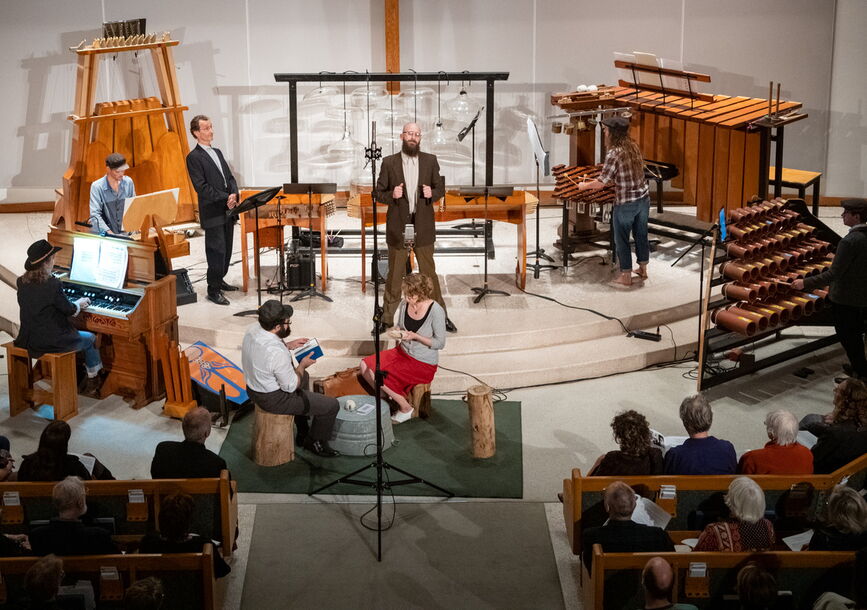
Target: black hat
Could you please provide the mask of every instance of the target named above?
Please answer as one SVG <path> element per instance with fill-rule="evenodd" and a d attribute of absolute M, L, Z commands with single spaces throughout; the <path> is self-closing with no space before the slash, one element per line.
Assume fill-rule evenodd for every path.
<path fill-rule="evenodd" d="M 845 199 L 841 201 L 841 206 L 845 209 L 859 214 L 863 216 L 867 215 L 867 199 L 859 198 L 855 198 L 851 199 Z"/>
<path fill-rule="evenodd" d="M 106 166 L 113 170 L 125 170 L 129 168 L 125 158 L 122 154 L 118 153 L 112 153 L 107 156 L 105 162 Z"/>
<path fill-rule="evenodd" d="M 280 303 L 277 299 L 271 299 L 262 304 L 258 310 L 258 316 L 260 324 L 264 327 L 273 327 L 277 324 L 281 323 L 286 320 L 290 319 L 293 314 L 293 308 L 289 305 Z"/>
<path fill-rule="evenodd" d="M 51 255 L 62 249 L 61 247 L 53 246 L 46 240 L 42 239 L 35 242 L 27 249 L 27 259 L 25 263 L 25 270 L 30 271 L 36 268 L 46 260 Z"/>
<path fill-rule="evenodd" d="M 615 130 L 619 130 L 624 131 L 628 130 L 630 123 L 629 119 L 621 116 L 612 116 L 606 118 L 602 120 L 602 124 L 610 129 Z"/>

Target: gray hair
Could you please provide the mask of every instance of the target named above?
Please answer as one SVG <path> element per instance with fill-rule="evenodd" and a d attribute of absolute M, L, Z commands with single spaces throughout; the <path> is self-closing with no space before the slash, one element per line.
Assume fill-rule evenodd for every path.
<path fill-rule="evenodd" d="M 197 407 L 187 412 L 182 421 L 182 427 L 185 439 L 188 441 L 203 444 L 209 435 L 211 428 L 211 421 L 210 412 L 206 409 L 202 407 Z"/>
<path fill-rule="evenodd" d="M 827 514 L 827 519 L 830 525 L 843 533 L 850 534 L 859 534 L 867 530 L 867 503 L 861 495 L 854 489 L 843 485 L 838 485 L 834 489 L 829 499 Z"/>
<path fill-rule="evenodd" d="M 52 493 L 52 498 L 57 511 L 60 513 L 75 509 L 84 508 L 85 504 L 86 492 L 84 485 L 81 479 L 75 476 L 69 476 L 55 484 Z"/>
<path fill-rule="evenodd" d="M 613 518 L 623 520 L 630 518 L 636 506 L 635 493 L 633 489 L 623 481 L 615 481 L 608 486 L 604 491 L 603 500 L 605 508 L 609 515 Z"/>
<path fill-rule="evenodd" d="M 796 417 L 790 412 L 786 410 L 775 410 L 767 415 L 765 419 L 765 423 L 768 435 L 777 445 L 784 446 L 795 444 L 799 428 L 799 423 Z"/>
<path fill-rule="evenodd" d="M 710 429 L 713 419 L 713 415 L 710 404 L 703 394 L 697 394 L 684 398 L 680 406 L 679 414 L 686 431 L 691 435 L 704 432 Z"/>
<path fill-rule="evenodd" d="M 728 492 L 725 497 L 725 502 L 734 518 L 747 523 L 755 523 L 764 517 L 766 505 L 764 492 L 757 483 L 748 477 L 742 476 L 734 479 L 728 488 Z"/>

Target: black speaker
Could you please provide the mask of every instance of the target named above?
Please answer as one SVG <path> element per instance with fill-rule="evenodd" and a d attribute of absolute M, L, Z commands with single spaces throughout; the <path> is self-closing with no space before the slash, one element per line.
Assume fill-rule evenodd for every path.
<path fill-rule="evenodd" d="M 388 252 L 379 251 L 379 260 L 377 261 L 375 257 L 371 257 L 371 269 L 370 273 L 371 283 L 378 276 L 380 282 L 384 285 L 388 275 L 388 269 L 389 265 L 388 258 Z"/>
<path fill-rule="evenodd" d="M 286 278 L 285 280 L 287 288 L 291 290 L 302 289 L 309 287 L 315 280 L 315 260 L 307 253 L 296 252 L 298 253 L 287 253 L 285 266 Z"/>
<path fill-rule="evenodd" d="M 188 271 L 182 268 L 174 270 L 170 273 L 176 277 L 176 305 L 180 306 L 185 304 L 197 302 L 197 296 L 188 275 Z"/>

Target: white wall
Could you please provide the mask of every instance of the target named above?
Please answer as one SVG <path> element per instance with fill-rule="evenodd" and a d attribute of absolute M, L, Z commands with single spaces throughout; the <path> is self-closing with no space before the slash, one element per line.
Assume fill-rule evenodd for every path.
<path fill-rule="evenodd" d="M 832 126 L 842 128 L 860 118 L 859 107 L 848 108 L 854 97 L 863 100 L 864 78 L 854 56 L 847 64 L 840 41 L 863 37 L 863 1 L 841 0 L 841 11 L 861 15 L 861 23 L 837 19 L 837 44 L 834 52 L 835 2 L 806 0 L 732 0 L 724 4 L 713 0 L 484 0 L 402 1 L 401 6 L 401 57 L 403 70 L 507 70 L 511 79 L 496 86 L 495 182 L 533 182 L 534 171 L 525 136 L 525 116 L 535 116 L 554 163 L 567 162 L 566 136 L 552 136 L 546 116 L 558 111 L 547 103 L 550 92 L 568 90 L 580 83 L 612 83 L 617 77 L 611 61 L 613 51 L 646 50 L 712 74 L 711 92 L 733 95 L 765 96 L 768 80 L 782 81 L 785 98 L 803 101 L 811 117 L 786 129 L 786 166 L 824 171 L 826 158 L 833 161 L 825 183 L 829 192 L 863 196 L 864 154 L 858 154 L 860 172 L 852 172 L 852 150 L 865 150 L 865 129 L 847 131 L 844 151 L 836 143 L 829 149 L 826 136 L 832 88 L 835 93 Z M 175 53 L 183 100 L 191 112 L 209 114 L 214 121 L 218 140 L 244 185 L 278 184 L 288 179 L 288 87 L 273 82 L 274 72 L 381 71 L 384 67 L 382 0 L 186 0 L 182 2 L 123 0 L 0 0 L 0 106 L 3 110 L 0 126 L 0 188 L 48 188 L 57 186 L 68 161 L 70 130 L 67 119 L 73 97 L 75 56 L 65 48 L 99 34 L 101 21 L 146 16 L 149 31 L 170 30 L 181 43 Z M 328 144 L 339 139 L 343 124 L 340 108 L 300 107 L 300 179 L 349 181 L 355 171 L 350 165 L 329 166 L 322 158 Z M 98 90 L 105 100 L 154 94 L 148 59 L 125 56 L 107 64 Z M 454 161 L 442 163 L 448 183 L 469 182 L 469 146 L 456 145 Z M 359 109 L 349 120 L 356 140 L 366 141 L 369 117 Z M 441 82 L 443 107 L 459 91 L 459 84 Z M 483 176 L 484 128 L 477 133 L 478 177 Z M 428 137 L 432 132 L 436 98 L 421 121 Z M 463 122 L 443 117 L 451 140 Z M 838 175 L 838 156 L 850 163 L 845 175 Z M 481 101 L 485 95 L 479 83 L 468 90 Z M 378 111 L 380 132 L 386 123 Z"/>

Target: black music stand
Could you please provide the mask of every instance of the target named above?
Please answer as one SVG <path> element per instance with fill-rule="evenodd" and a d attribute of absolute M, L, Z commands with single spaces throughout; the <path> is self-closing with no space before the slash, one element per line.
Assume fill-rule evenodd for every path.
<path fill-rule="evenodd" d="M 485 105 L 482 105 L 468 125 L 461 129 L 457 136 L 457 141 L 462 142 L 468 133 L 471 133 L 471 186 L 476 187 L 475 144 L 475 126 Z M 469 225 L 465 223 L 452 226 L 453 229 L 467 229 L 476 230 L 475 219 L 474 217 Z"/>
<path fill-rule="evenodd" d="M 382 560 L 382 492 L 397 486 L 419 483 L 425 484 L 449 497 L 454 497 L 453 493 L 387 462 L 383 458 L 383 435 L 381 418 L 383 400 L 381 395 L 385 374 L 381 369 L 380 360 L 381 341 L 379 332 L 374 332 L 375 372 L 374 397 L 376 410 L 376 452 L 374 461 L 348 474 L 342 476 L 312 491 L 308 495 L 315 495 L 338 483 L 344 483 L 376 489 L 377 527 L 377 562 Z M 376 169 L 376 161 L 381 158 L 381 148 L 376 143 L 376 122 L 372 121 L 371 144 L 365 150 L 365 155 L 371 166 L 372 184 L 377 185 Z M 383 311 L 379 303 L 380 275 L 374 272 L 374 328 L 378 330 L 381 324 Z M 374 260 L 378 260 L 378 233 L 376 188 L 371 192 L 373 219 L 374 245 L 373 252 Z M 375 469 L 376 477 L 375 481 L 369 481 L 353 478 L 370 468 Z M 393 470 L 409 478 L 393 481 L 383 479 L 384 471 Z"/>
<path fill-rule="evenodd" d="M 300 293 L 291 299 L 291 303 L 308 297 L 319 297 L 329 302 L 333 302 L 331 298 L 316 289 L 315 258 L 313 250 L 312 205 L 312 194 L 332 194 L 336 193 L 337 187 L 336 183 L 285 183 L 282 190 L 286 194 L 307 194 L 308 198 L 307 205 L 309 238 L 310 236 L 308 247 L 311 263 L 311 269 L 310 282 L 309 286 Z M 320 208 L 320 224 L 322 221 L 322 211 Z"/>
<path fill-rule="evenodd" d="M 489 237 L 492 241 L 492 229 L 489 224 L 488 213 L 488 200 L 489 196 L 501 198 L 510 197 L 513 193 L 515 189 L 511 186 L 491 186 L 487 185 L 479 187 L 461 187 L 458 192 L 461 197 L 470 198 L 476 198 L 480 196 L 484 196 L 484 202 L 485 240 L 484 247 L 485 251 L 484 260 L 484 282 L 482 287 L 473 287 L 471 290 L 478 295 L 472 301 L 477 304 L 488 294 L 494 294 L 506 296 L 510 296 L 509 292 L 488 288 L 488 261 Z"/>
<path fill-rule="evenodd" d="M 554 259 L 545 252 L 539 245 L 540 235 L 540 213 L 541 203 L 540 180 L 540 167 L 544 167 L 544 172 L 546 176 L 550 175 L 549 152 L 544 150 L 538 130 L 531 117 L 527 117 L 528 137 L 530 141 L 530 145 L 533 150 L 536 168 L 536 191 L 537 201 L 535 225 L 536 239 L 536 247 L 534 251 L 527 254 L 527 258 L 535 256 L 535 262 L 529 265 L 533 270 L 534 279 L 539 279 L 541 269 L 557 269 L 556 265 L 539 263 L 541 257 L 553 264 Z"/>
<path fill-rule="evenodd" d="M 242 213 L 253 210 L 255 214 L 255 240 L 257 252 L 255 257 L 258 261 L 258 248 L 260 243 L 259 234 L 259 208 L 267 203 L 277 195 L 280 191 L 280 186 L 266 189 L 246 199 L 234 208 L 230 209 L 226 213 L 227 218 L 238 217 Z M 256 272 L 258 305 L 260 308 L 262 304 L 261 291 L 261 277 L 260 269 L 257 268 Z M 258 315 L 258 310 L 246 310 L 232 314 L 235 316 Z"/>

